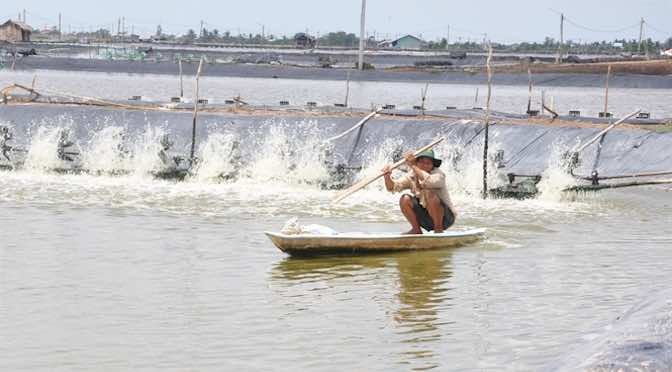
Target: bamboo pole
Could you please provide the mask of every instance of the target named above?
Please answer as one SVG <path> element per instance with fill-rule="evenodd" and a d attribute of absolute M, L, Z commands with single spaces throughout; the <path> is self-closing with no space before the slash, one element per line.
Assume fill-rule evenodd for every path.
<path fill-rule="evenodd" d="M 629 187 L 642 186 L 659 185 L 672 184 L 672 179 L 665 179 L 661 180 L 636 181 L 617 184 L 611 184 L 589 185 L 583 185 L 573 186 L 565 189 L 562 191 L 596 191 L 606 189 L 612 189 Z"/>
<path fill-rule="evenodd" d="M 653 172 L 624 175 L 610 176 L 598 177 L 598 180 L 609 180 L 620 179 L 635 178 L 654 177 L 661 176 L 672 175 L 672 171 L 663 171 L 661 172 Z M 580 179 L 587 180 L 589 181 L 593 179 L 592 177 L 580 177 Z"/>
<path fill-rule="evenodd" d="M 605 94 L 604 112 L 605 116 L 608 111 L 608 102 L 609 88 L 609 84 L 612 67 L 610 63 L 608 66 L 606 79 Z"/>
<path fill-rule="evenodd" d="M 533 85 L 531 69 L 528 66 L 528 81 L 529 85 L 528 90 L 528 98 L 527 111 L 528 115 L 531 110 L 531 106 L 532 96 Z"/>
<path fill-rule="evenodd" d="M 600 132 L 589 141 L 582 145 L 577 145 L 572 152 L 580 153 L 593 143 L 598 140 L 604 135 L 613 129 L 617 126 L 623 123 L 627 120 L 641 112 L 641 109 L 639 109 L 622 118 L 615 123 L 609 126 Z"/>
<path fill-rule="evenodd" d="M 349 106 L 349 102 L 350 84 L 350 71 L 347 71 L 346 88 L 346 93 L 345 100 L 344 104 L 346 108 Z"/>
<path fill-rule="evenodd" d="M 425 106 L 427 94 L 429 86 L 429 82 L 427 82 L 424 89 L 421 89 L 421 111 L 424 116 L 425 110 Z"/>
<path fill-rule="evenodd" d="M 183 83 L 183 73 L 182 62 L 182 58 L 180 57 L 178 61 L 179 70 L 180 94 L 180 98 L 183 98 L 184 96 Z"/>
<path fill-rule="evenodd" d="M 488 189 L 487 178 L 488 174 L 487 170 L 488 164 L 488 157 L 489 135 L 489 127 L 490 105 L 492 89 L 492 82 L 493 72 L 491 66 L 492 52 L 493 54 L 492 46 L 488 42 L 488 56 L 486 61 L 486 65 L 488 77 L 488 86 L 486 104 L 485 126 L 484 137 L 483 167 L 483 191 L 482 195 L 483 199 L 486 199 L 488 194 Z"/>
<path fill-rule="evenodd" d="M 352 132 L 358 128 L 362 126 L 375 116 L 375 115 L 379 113 L 384 109 L 382 108 L 378 108 L 380 109 L 375 109 L 365 117 L 352 127 L 344 132 L 338 135 L 325 140 L 324 142 L 331 142 L 341 138 Z"/>
<path fill-rule="evenodd" d="M 196 76 L 196 82 L 194 98 L 194 106 L 192 128 L 192 141 L 191 145 L 190 158 L 193 164 L 195 157 L 196 128 L 198 111 L 199 91 L 199 82 L 204 60 L 204 56 L 201 56 Z"/>
<path fill-rule="evenodd" d="M 335 199 L 332 202 L 333 205 L 343 200 L 349 196 L 362 189 L 385 175 L 381 172 L 374 176 L 367 178 L 356 183 L 349 188 L 337 194 Z M 419 149 L 414 152 L 414 156 L 416 156 L 423 152 L 428 150 L 432 148 L 442 142 L 445 138 L 439 138 L 431 143 Z M 391 165 L 390 169 L 393 170 L 403 165 L 407 161 L 404 159 L 402 159 L 392 165 Z"/>

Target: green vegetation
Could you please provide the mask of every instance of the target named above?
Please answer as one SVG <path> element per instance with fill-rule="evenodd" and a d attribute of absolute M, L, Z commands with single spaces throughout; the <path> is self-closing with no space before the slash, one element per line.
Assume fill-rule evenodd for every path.
<path fill-rule="evenodd" d="M 299 39 L 312 41 L 307 46 L 316 45 L 326 47 L 357 48 L 360 40 L 356 34 L 343 31 L 330 32 L 319 37 L 298 33 L 292 36 L 282 36 L 245 33 L 235 35 L 228 31 L 222 32 L 217 29 L 205 29 L 199 34 L 193 29 L 189 29 L 184 35 L 173 35 L 164 33 L 160 24 L 151 39 L 154 41 L 184 43 L 253 44 L 275 46 L 296 46 Z M 664 41 L 658 41 L 648 38 L 640 45 L 638 40 L 616 39 L 612 41 L 588 42 L 578 42 L 570 40 L 563 45 L 563 49 L 566 54 L 629 54 L 646 53 L 656 54 L 661 50 L 672 49 L 672 37 Z M 552 54 L 557 52 L 560 46 L 557 40 L 547 36 L 542 42 L 525 42 L 509 44 L 497 43 L 492 44 L 494 50 L 502 52 L 525 53 L 541 53 Z M 138 35 L 114 35 L 108 30 L 102 28 L 92 32 L 81 32 L 64 35 L 62 39 L 67 41 L 84 40 L 95 42 L 100 42 L 137 40 Z M 439 40 L 427 42 L 427 49 L 472 52 L 481 52 L 485 50 L 483 43 L 472 41 L 450 43 L 444 38 Z M 367 48 L 375 48 L 381 40 L 367 39 Z M 45 39 L 53 35 L 44 34 Z"/>

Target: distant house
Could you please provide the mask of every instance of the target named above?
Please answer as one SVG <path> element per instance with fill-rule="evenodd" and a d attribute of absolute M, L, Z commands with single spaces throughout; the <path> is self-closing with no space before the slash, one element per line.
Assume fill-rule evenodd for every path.
<path fill-rule="evenodd" d="M 666 56 L 672 57 L 672 49 L 668 49 L 670 50 L 662 51 L 661 50 L 661 55 Z"/>
<path fill-rule="evenodd" d="M 0 26 L 0 41 L 15 42 L 26 42 L 30 41 L 31 36 L 33 29 L 25 23 L 17 21 L 10 20 L 9 20 Z"/>
<path fill-rule="evenodd" d="M 384 48 L 407 49 L 415 49 L 417 50 L 422 49 L 426 46 L 426 42 L 419 38 L 412 35 L 406 35 L 394 40 L 388 41 L 384 41 L 378 44 L 378 46 Z"/>
<path fill-rule="evenodd" d="M 304 33 L 299 33 L 295 35 L 294 40 L 296 44 L 296 46 L 303 48 L 315 48 L 316 44 L 316 39 Z"/>

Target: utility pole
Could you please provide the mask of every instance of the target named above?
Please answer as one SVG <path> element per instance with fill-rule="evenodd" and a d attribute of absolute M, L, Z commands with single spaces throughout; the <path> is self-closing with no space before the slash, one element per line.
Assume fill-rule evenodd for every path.
<path fill-rule="evenodd" d="M 361 18 L 360 25 L 360 36 L 358 64 L 358 68 L 361 72 L 363 69 L 364 58 L 365 36 L 365 30 L 366 8 L 366 0 L 362 0 Z"/>
<path fill-rule="evenodd" d="M 447 49 L 450 42 L 450 25 L 448 25 L 447 28 L 446 41 L 447 39 L 446 47 Z"/>
<path fill-rule="evenodd" d="M 58 24 L 59 40 L 62 40 L 62 16 L 60 12 L 58 16 L 59 23 Z"/>
<path fill-rule="evenodd" d="M 643 17 L 642 17 L 640 21 L 639 43 L 638 46 L 638 53 L 641 53 L 643 39 L 644 33 L 644 29 L 645 21 Z"/>
<path fill-rule="evenodd" d="M 126 31 L 125 26 L 125 16 L 122 16 L 122 35 L 125 35 Z"/>
<path fill-rule="evenodd" d="M 199 31 L 200 38 L 203 38 L 204 22 L 205 21 L 201 20 L 200 25 L 200 33 Z"/>
<path fill-rule="evenodd" d="M 561 13 L 560 30 L 560 41 L 558 50 L 558 54 L 556 59 L 556 63 L 558 64 L 562 62 L 563 54 L 564 34 L 564 19 L 565 21 L 564 13 Z"/>
<path fill-rule="evenodd" d="M 23 12 L 23 21 L 21 22 L 26 23 L 26 10 L 24 7 Z"/>
<path fill-rule="evenodd" d="M 121 35 L 121 18 L 118 18 L 117 30 L 117 34 L 118 36 Z"/>

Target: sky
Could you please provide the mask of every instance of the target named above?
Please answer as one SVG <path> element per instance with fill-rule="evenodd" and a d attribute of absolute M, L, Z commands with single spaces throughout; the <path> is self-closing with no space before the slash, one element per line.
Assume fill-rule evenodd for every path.
<path fill-rule="evenodd" d="M 414 34 L 428 40 L 436 40 L 449 35 L 451 41 L 482 41 L 485 37 L 496 42 L 540 41 L 547 37 L 559 38 L 560 12 L 566 15 L 565 32 L 566 40 L 583 41 L 610 40 L 618 38 L 636 39 L 639 35 L 639 21 L 642 16 L 646 19 L 645 36 L 659 41 L 672 37 L 672 0 L 613 0 L 609 1 L 583 0 L 484 0 L 477 1 L 429 0 L 410 1 L 394 0 L 367 0 L 367 34 L 383 39 L 409 34 Z M 312 0 L 200 0 L 184 1 L 170 0 L 158 1 L 124 0 L 83 2 L 79 1 L 25 0 L 21 2 L 4 1 L 0 8 L 0 20 L 16 19 L 25 7 L 27 23 L 37 28 L 57 25 L 59 11 L 62 15 L 63 31 L 90 31 L 100 28 L 116 28 L 119 17 L 125 17 L 126 30 L 145 36 L 153 34 L 160 23 L 164 32 L 183 35 L 189 28 L 199 31 L 201 19 L 209 30 L 229 31 L 233 34 L 245 33 L 283 35 L 291 36 L 295 33 L 307 31 L 314 35 L 340 30 L 359 34 L 361 0 L 336 0 L 332 1 Z"/>

